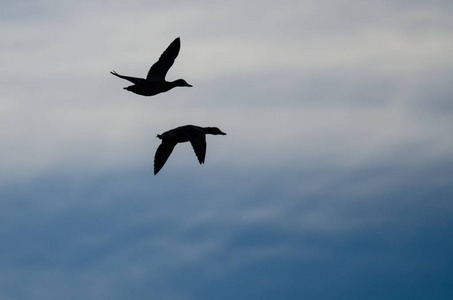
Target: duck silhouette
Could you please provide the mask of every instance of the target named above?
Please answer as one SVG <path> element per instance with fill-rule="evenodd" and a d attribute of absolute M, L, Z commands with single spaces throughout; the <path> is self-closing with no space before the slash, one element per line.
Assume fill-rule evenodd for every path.
<path fill-rule="evenodd" d="M 185 125 L 165 132 L 157 136 L 162 141 L 156 152 L 154 160 L 154 174 L 156 175 L 162 168 L 177 144 L 190 141 L 196 155 L 200 164 L 204 163 L 206 151 L 206 134 L 219 135 L 227 135 L 216 127 L 202 127 L 191 125 Z"/>
<path fill-rule="evenodd" d="M 146 78 L 147 79 L 120 75 L 114 71 L 109 72 L 112 74 L 135 84 L 130 86 L 123 88 L 134 93 L 145 96 L 151 96 L 168 91 L 176 86 L 185 87 L 193 87 L 183 79 L 179 79 L 171 82 L 166 81 L 165 78 L 168 71 L 174 62 L 179 53 L 180 47 L 180 38 L 178 37 L 172 42 L 162 54 L 157 62 L 153 64 L 148 73 Z"/>

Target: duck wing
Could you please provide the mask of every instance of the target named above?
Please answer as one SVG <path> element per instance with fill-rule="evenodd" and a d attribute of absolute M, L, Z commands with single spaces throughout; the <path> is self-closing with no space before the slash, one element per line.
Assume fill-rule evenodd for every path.
<path fill-rule="evenodd" d="M 159 146 L 155 154 L 154 163 L 154 175 L 156 175 L 164 165 L 167 160 L 172 152 L 177 143 L 169 141 L 165 141 L 163 140 L 161 144 Z"/>
<path fill-rule="evenodd" d="M 144 81 L 144 79 L 140 78 L 133 77 L 121 75 L 115 72 L 116 71 L 111 71 L 110 73 L 118 77 L 129 81 L 135 84 L 139 84 L 139 83 Z"/>
<path fill-rule="evenodd" d="M 180 38 L 178 37 L 172 42 L 162 54 L 159 59 L 150 69 L 147 76 L 146 80 L 164 80 L 167 72 L 174 62 L 179 53 L 180 47 Z"/>
<path fill-rule="evenodd" d="M 205 133 L 198 135 L 189 140 L 192 146 L 200 164 L 203 164 L 205 159 L 206 149 L 206 144 Z"/>

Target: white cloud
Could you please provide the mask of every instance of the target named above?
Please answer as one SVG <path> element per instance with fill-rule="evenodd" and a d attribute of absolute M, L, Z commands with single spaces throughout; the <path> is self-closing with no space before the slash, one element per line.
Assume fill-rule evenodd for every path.
<path fill-rule="evenodd" d="M 6 85 L 2 92 L 0 135 L 5 142 L 2 155 L 3 177 L 31 175 L 54 169 L 88 165 L 94 169 L 149 164 L 158 144 L 155 134 L 183 124 L 218 126 L 229 134 L 222 139 L 208 138 L 209 160 L 230 161 L 235 166 L 305 164 L 327 163 L 343 165 L 357 165 L 395 151 L 406 145 L 420 145 L 422 156 L 449 155 L 449 142 L 441 136 L 452 124 L 444 117 L 420 116 L 411 103 L 426 70 L 450 70 L 453 63 L 453 37 L 441 21 L 432 26 L 430 14 L 445 20 L 445 14 L 437 7 L 415 7 L 407 11 L 404 6 L 358 5 L 359 11 L 349 11 L 357 2 L 332 7 L 309 1 L 280 3 L 270 6 L 263 4 L 251 15 L 249 4 L 237 3 L 208 5 L 202 2 L 174 7 L 165 4 L 155 7 L 142 2 L 112 4 L 106 8 L 102 2 L 58 3 L 51 9 L 42 1 L 44 14 L 30 19 L 4 20 L 0 35 L 3 42 L 1 79 Z M 121 89 L 128 83 L 108 74 L 111 68 L 128 75 L 142 76 L 175 36 L 182 36 L 182 50 L 167 77 L 173 79 L 183 77 L 195 86 L 191 89 L 176 89 L 153 98 L 138 97 Z M 184 155 L 172 157 L 178 163 L 193 155 L 187 148 Z M 426 26 L 416 30 L 406 26 L 415 22 Z"/>

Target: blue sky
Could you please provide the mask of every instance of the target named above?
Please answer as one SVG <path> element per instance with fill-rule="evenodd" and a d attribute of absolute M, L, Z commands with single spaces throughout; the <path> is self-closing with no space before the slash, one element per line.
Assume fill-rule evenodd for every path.
<path fill-rule="evenodd" d="M 0 1 L 1 85 L 0 100 L 0 298 L 5 300 L 78 299 L 168 299 L 172 300 L 231 299 L 452 299 L 453 257 L 453 158 L 452 121 L 453 37 L 452 4 L 448 1 L 280 1 L 178 2 L 120 1 L 40 1 Z M 121 89 L 129 84 L 109 74 L 110 69 L 126 75 L 143 76 L 166 47 L 179 35 L 182 44 L 180 53 L 166 79 L 185 78 L 194 88 L 178 88 L 154 97 L 142 97 Z M 206 163 L 200 167 L 189 144 L 178 145 L 157 177 L 153 175 L 153 156 L 160 142 L 155 135 L 182 125 L 218 126 L 227 136 L 209 136 Z"/>

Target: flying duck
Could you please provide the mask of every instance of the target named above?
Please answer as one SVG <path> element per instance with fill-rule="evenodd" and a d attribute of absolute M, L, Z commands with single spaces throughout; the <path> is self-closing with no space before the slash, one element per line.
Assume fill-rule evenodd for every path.
<path fill-rule="evenodd" d="M 177 86 L 186 87 L 193 87 L 183 79 L 179 79 L 171 82 L 165 80 L 165 76 L 177 57 L 180 49 L 180 39 L 179 37 L 174 40 L 162 54 L 159 59 L 150 69 L 147 75 L 146 79 L 127 76 L 123 76 L 113 71 L 109 73 L 126 80 L 130 81 L 135 84 L 130 86 L 123 88 L 134 93 L 145 96 L 152 96 L 164 92 L 166 92 Z"/>
<path fill-rule="evenodd" d="M 177 144 L 190 141 L 196 155 L 200 164 L 204 163 L 206 151 L 206 134 L 221 135 L 227 135 L 216 127 L 202 127 L 191 125 L 185 125 L 165 132 L 156 136 L 162 140 L 156 152 L 154 160 L 154 174 L 156 175 L 164 165 L 174 148 Z"/>

